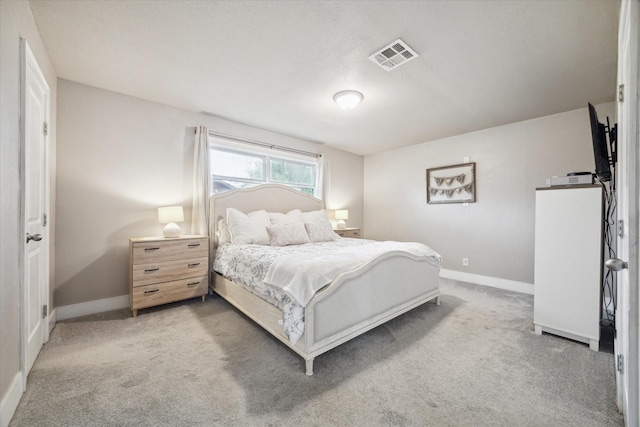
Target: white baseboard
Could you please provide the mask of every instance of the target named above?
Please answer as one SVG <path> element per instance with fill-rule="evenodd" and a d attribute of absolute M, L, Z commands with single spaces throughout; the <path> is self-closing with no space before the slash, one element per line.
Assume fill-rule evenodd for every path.
<path fill-rule="evenodd" d="M 56 309 L 52 309 L 49 316 L 49 336 L 53 330 L 55 326 L 56 318 Z"/>
<path fill-rule="evenodd" d="M 90 301 L 82 303 L 68 305 L 56 307 L 56 316 L 59 321 L 87 315 L 99 313 L 124 308 L 129 307 L 129 295 L 124 295 L 122 296 Z"/>
<path fill-rule="evenodd" d="M 17 408 L 23 393 L 23 387 L 22 372 L 18 372 L 15 376 L 13 381 L 6 394 L 0 402 L 0 427 L 7 427 L 9 424 Z"/>
<path fill-rule="evenodd" d="M 532 295 L 534 294 L 534 285 L 530 283 L 514 281 L 510 280 L 479 275 L 461 272 L 453 270 L 441 269 L 440 273 L 440 277 L 487 286 Z"/>

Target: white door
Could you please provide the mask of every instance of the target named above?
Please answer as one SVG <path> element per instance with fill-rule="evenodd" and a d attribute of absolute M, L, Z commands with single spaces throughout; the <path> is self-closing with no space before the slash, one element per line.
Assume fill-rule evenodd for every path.
<path fill-rule="evenodd" d="M 617 295 L 615 355 L 616 363 L 617 402 L 620 410 L 624 413 L 626 426 L 638 426 L 638 371 L 639 367 L 638 352 L 639 261 L 638 256 L 639 213 L 640 185 L 638 181 L 639 166 L 638 129 L 638 58 L 638 29 L 640 8 L 637 1 L 623 1 L 621 5 L 618 58 L 618 84 L 622 86 L 623 101 L 618 103 L 618 139 L 619 157 L 618 220 L 623 222 L 622 235 L 618 237 L 617 258 L 628 262 L 627 268 L 617 271 Z"/>
<path fill-rule="evenodd" d="M 49 209 L 48 148 L 48 129 L 50 90 L 26 41 L 23 41 L 23 139 L 22 143 L 23 161 L 22 187 L 24 224 L 23 289 L 21 313 L 22 321 L 23 380 L 26 385 L 26 379 L 38 355 L 43 344 L 48 338 L 48 318 L 43 307 L 48 304 L 49 284 L 49 229 L 46 225 Z"/>

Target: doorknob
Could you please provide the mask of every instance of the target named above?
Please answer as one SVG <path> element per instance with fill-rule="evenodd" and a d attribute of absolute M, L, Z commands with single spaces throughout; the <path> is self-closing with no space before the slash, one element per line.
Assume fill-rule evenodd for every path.
<path fill-rule="evenodd" d="M 621 260 L 617 258 L 611 258 L 613 259 L 609 259 L 605 262 L 605 266 L 611 270 L 616 271 L 620 271 L 628 268 L 628 263 Z"/>
<path fill-rule="evenodd" d="M 28 243 L 32 240 L 37 241 L 41 241 L 43 237 L 42 236 L 41 234 L 34 234 L 33 236 L 28 233 L 27 232 L 26 242 Z"/>

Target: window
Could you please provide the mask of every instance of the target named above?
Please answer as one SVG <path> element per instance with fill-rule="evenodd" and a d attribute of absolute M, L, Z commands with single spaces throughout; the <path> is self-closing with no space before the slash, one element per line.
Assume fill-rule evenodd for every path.
<path fill-rule="evenodd" d="M 237 188 L 245 188 L 267 183 L 274 183 L 287 185 L 297 190 L 311 195 L 318 196 L 318 162 L 317 158 L 295 155 L 263 153 L 260 149 L 253 150 L 227 146 L 227 144 L 218 146 L 213 138 L 210 150 L 210 163 L 212 178 L 212 193 L 218 193 Z"/>

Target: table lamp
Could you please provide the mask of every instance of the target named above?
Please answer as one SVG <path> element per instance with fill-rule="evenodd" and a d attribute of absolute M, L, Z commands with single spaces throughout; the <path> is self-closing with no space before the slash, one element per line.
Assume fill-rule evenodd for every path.
<path fill-rule="evenodd" d="M 345 229 L 346 225 L 345 220 L 349 219 L 348 218 L 348 210 L 336 210 L 335 213 L 335 219 L 337 219 L 338 220 L 336 225 L 337 229 Z"/>
<path fill-rule="evenodd" d="M 163 230 L 163 234 L 165 238 L 175 238 L 180 236 L 181 228 L 175 223 L 184 221 L 183 206 L 171 206 L 167 207 L 162 207 L 158 208 L 159 223 L 167 224 L 166 225 Z"/>

